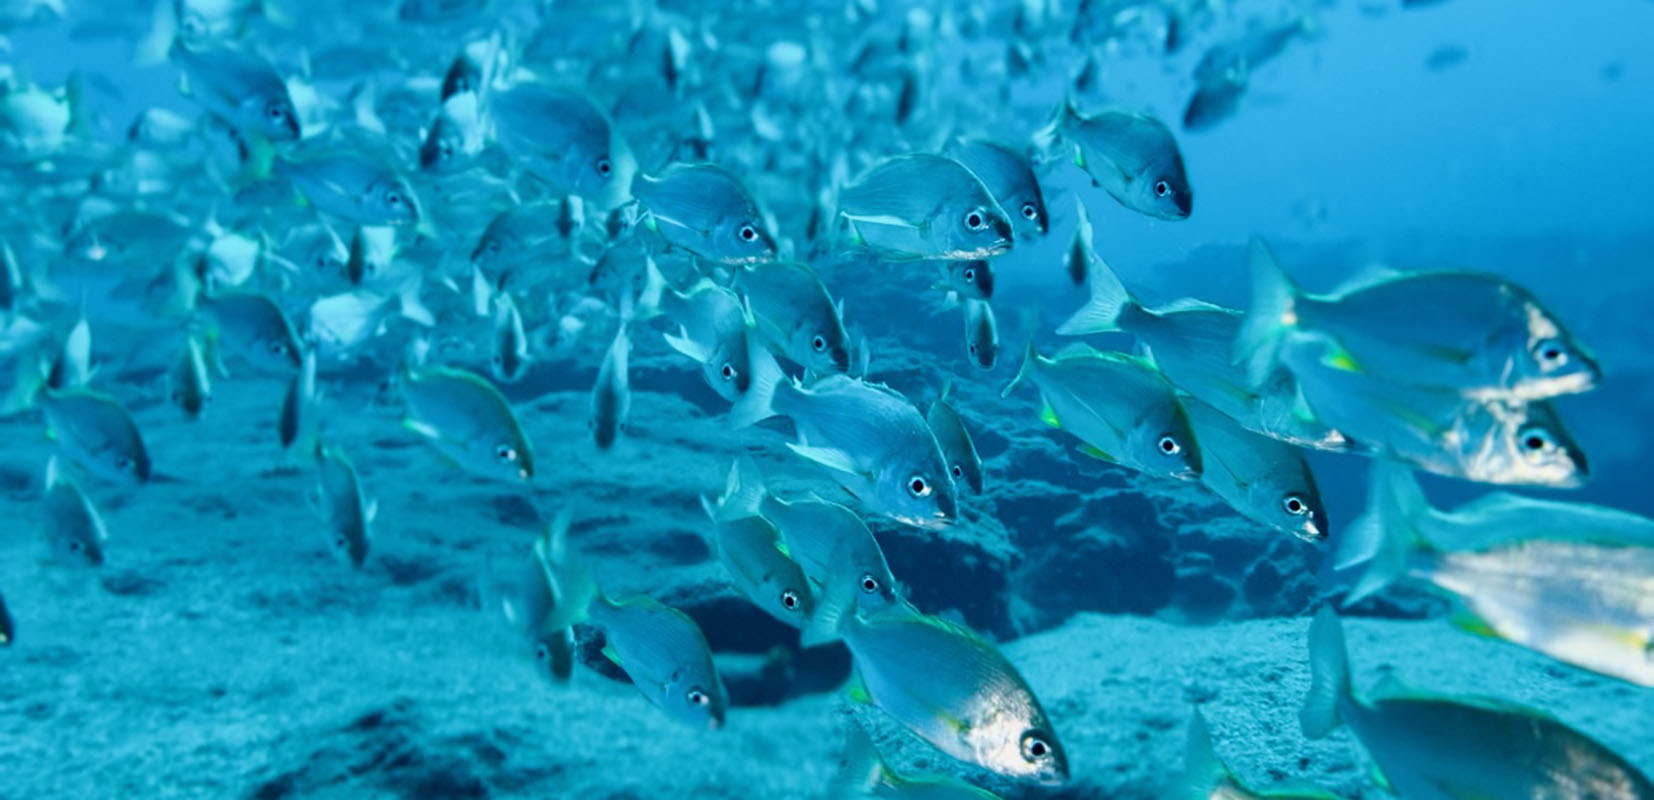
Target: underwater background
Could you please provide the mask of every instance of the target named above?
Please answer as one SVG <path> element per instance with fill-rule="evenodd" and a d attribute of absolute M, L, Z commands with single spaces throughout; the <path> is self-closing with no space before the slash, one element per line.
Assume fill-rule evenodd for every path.
<path fill-rule="evenodd" d="M 1654 163 L 1640 146 L 1654 122 L 1653 3 L 1636 0 L 1471 0 L 876 2 L 268 2 L 0 2 L 8 101 L 35 90 L 76 110 L 42 148 L 38 105 L 6 103 L 3 235 L 17 265 L 0 334 L 0 394 L 15 398 L 81 318 L 90 322 L 90 388 L 120 402 L 141 432 L 155 476 L 133 485 L 82 475 L 75 483 L 107 530 L 100 565 L 62 564 L 48 463 L 71 458 L 36 399 L 9 405 L 0 421 L 0 590 L 7 627 L 0 665 L 0 798 L 801 798 L 863 796 L 845 785 L 847 731 L 867 730 L 893 774 L 951 776 L 1006 798 L 1225 797 L 1186 790 L 1187 727 L 1199 707 L 1227 767 L 1251 785 L 1311 783 L 1350 800 L 1386 797 L 1355 735 L 1306 738 L 1299 717 L 1312 677 L 1305 634 L 1318 607 L 1338 601 L 1360 571 L 1333 570 L 1342 536 L 1367 505 L 1370 457 L 1308 451 L 1331 537 L 1309 542 L 1240 515 L 1198 482 L 1164 479 L 1078 453 L 1073 436 L 1042 421 L 1039 392 L 1005 390 L 1031 340 L 1046 354 L 1073 341 L 1053 331 L 1090 298 L 1068 269 L 1082 202 L 1096 254 L 1147 307 L 1187 297 L 1247 309 L 1249 240 L 1261 236 L 1306 290 L 1327 293 L 1373 266 L 1489 272 L 1532 291 L 1602 366 L 1595 390 L 1553 400 L 1590 468 L 1580 488 L 1506 487 L 1525 495 L 1654 516 L 1647 420 L 1654 419 L 1654 363 L 1647 309 L 1654 292 Z M 920 528 L 863 506 L 822 467 L 788 450 L 793 424 L 732 425 L 726 400 L 664 336 L 678 321 L 630 320 L 624 424 L 612 448 L 593 444 L 593 398 L 613 376 L 612 344 L 635 297 L 587 276 L 624 237 L 646 237 L 643 222 L 589 200 L 572 236 L 544 217 L 545 244 L 513 274 L 558 273 L 517 296 L 531 359 L 507 381 L 489 366 L 501 327 L 469 258 L 490 219 L 509 205 L 575 196 L 516 175 L 480 190 L 419 158 L 449 65 L 465 46 L 503 33 L 513 59 L 592 97 L 648 175 L 675 161 L 715 161 L 745 179 L 782 256 L 814 266 L 875 380 L 924 409 L 946 388 L 982 458 L 983 490 L 961 493 L 955 521 Z M 281 442 L 293 369 L 211 368 L 211 401 L 197 417 L 177 408 L 179 344 L 202 330 L 201 311 L 85 288 L 47 293 L 77 229 L 103 213 L 175 213 L 191 232 L 163 249 L 152 226 L 129 231 L 131 262 L 98 266 L 150 288 L 180 265 L 188 273 L 220 223 L 259 242 L 255 268 L 235 285 L 274 299 L 309 348 L 312 302 L 365 287 L 347 275 L 353 220 L 292 202 L 250 169 L 262 145 L 226 119 L 213 134 L 199 75 L 181 92 L 178 57 L 134 61 L 163 18 L 195 12 L 234 23 L 207 38 L 261 54 L 286 81 L 307 132 L 274 157 L 341 147 L 383 159 L 418 199 L 422 225 L 394 233 L 431 321 L 370 307 L 351 320 L 368 332 L 317 360 L 313 422 L 325 443 L 349 453 L 371 523 L 371 549 L 358 565 L 330 551 L 333 522 L 315 495 L 316 456 Z M 852 653 L 836 641 L 810 647 L 732 582 L 703 498 L 717 499 L 743 454 L 778 496 L 831 498 L 861 512 L 908 603 L 991 641 L 1042 704 L 1069 762 L 1062 785 L 1029 783 L 939 751 L 851 689 Z M 806 223 L 833 182 L 832 152 L 854 152 L 838 184 L 887 156 L 937 150 L 955 136 L 986 136 L 1030 155 L 1050 227 L 992 257 L 997 363 L 976 364 L 932 265 L 853 251 Z M 1442 696 L 1487 696 L 1544 710 L 1644 771 L 1654 769 L 1650 690 L 1455 627 L 1456 608 L 1438 594 L 1398 585 L 1343 610 L 1356 686 L 1393 676 Z M 728 697 L 721 730 L 696 729 L 662 713 L 604 653 L 605 633 L 579 620 L 572 678 L 550 680 L 530 638 L 499 609 L 536 542 L 566 509 L 568 537 L 610 597 L 645 595 L 687 614 L 705 637 Z M 1188 219 L 1158 219 L 1119 204 L 1070 158 L 1034 146 L 1066 97 L 1083 109 L 1124 106 L 1167 122 L 1197 196 Z M 412 342 L 497 386 L 535 452 L 532 480 L 517 485 L 469 471 L 407 429 L 397 378 Z M 1182 126 L 1197 63 L 1213 46 L 1296 19 L 1303 31 L 1247 70 L 1239 103 L 1211 125 Z M 822 84 L 766 96 L 764 53 L 777 41 L 801 44 Z M 128 123 L 153 108 L 175 112 L 216 144 L 141 143 Z M 1451 508 L 1500 487 L 1420 474 L 1432 507 Z M 650 240 L 667 282 L 681 290 L 718 270 Z M 177 156 L 137 183 L 111 188 L 144 148 Z M 339 245 L 319 275 L 307 259 L 320 230 Z M 698 106 L 716 134 L 687 153 Z M 1088 336 L 1099 349 L 1132 350 L 1130 335 Z M 380 128 L 355 133 L 365 91 Z M 918 110 L 890 119 L 908 80 Z M 868 796 L 908 796 L 914 786 L 892 781 Z M 1650 797 L 1634 789 L 1549 797 Z M 927 668 L 919 658 L 894 670 L 919 681 Z"/>

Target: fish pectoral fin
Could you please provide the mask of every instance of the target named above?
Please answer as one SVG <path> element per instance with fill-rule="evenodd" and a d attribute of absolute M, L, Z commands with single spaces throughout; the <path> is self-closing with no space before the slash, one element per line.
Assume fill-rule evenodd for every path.
<path fill-rule="evenodd" d="M 402 426 L 407 430 L 417 435 L 427 439 L 441 439 L 442 437 L 440 430 L 434 426 L 411 418 L 405 418 L 402 422 Z"/>
<path fill-rule="evenodd" d="M 830 469 L 856 475 L 868 477 L 873 477 L 864 470 L 858 469 L 849 453 L 839 449 L 823 447 L 817 447 L 804 444 L 788 443 L 787 447 L 797 454 Z"/>
<path fill-rule="evenodd" d="M 847 699 L 856 704 L 863 705 L 872 705 L 874 701 L 859 671 L 855 671 L 852 675 L 845 689 Z"/>
<path fill-rule="evenodd" d="M 1043 402 L 1039 416 L 1040 420 L 1049 426 L 1055 428 L 1061 428 L 1062 424 L 1054 408 L 1048 403 Z"/>
<path fill-rule="evenodd" d="M 1077 447 L 1078 452 L 1095 459 L 1111 463 L 1118 463 L 1116 459 L 1106 452 L 1096 446 L 1089 444 L 1082 444 Z"/>
<path fill-rule="evenodd" d="M 889 215 L 860 215 L 844 214 L 845 218 L 853 224 L 860 223 L 909 228 L 922 230 L 924 226 L 914 224 L 897 216 Z"/>
<path fill-rule="evenodd" d="M 378 514 L 379 508 L 378 504 L 376 500 L 370 500 L 366 506 L 364 516 L 367 521 L 371 522 L 375 520 Z"/>
<path fill-rule="evenodd" d="M 1462 631 L 1477 636 L 1496 639 L 1502 638 L 1498 632 L 1479 617 L 1466 613 L 1454 614 L 1450 619 L 1451 624 Z"/>
<path fill-rule="evenodd" d="M 601 651 L 603 656 L 616 666 L 624 669 L 623 661 L 619 655 L 610 644 L 605 644 Z"/>

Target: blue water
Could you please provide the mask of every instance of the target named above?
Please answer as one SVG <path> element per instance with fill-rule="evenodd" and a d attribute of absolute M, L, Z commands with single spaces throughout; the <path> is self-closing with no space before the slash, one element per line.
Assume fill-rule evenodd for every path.
<path fill-rule="evenodd" d="M 1582 488 L 1497 487 L 1420 474 L 1432 505 L 1447 509 L 1497 489 L 1654 516 L 1647 420 L 1654 418 L 1654 366 L 1644 308 L 1654 293 L 1654 165 L 1639 145 L 1654 122 L 1653 4 L 1631 0 L 1444 0 L 974 2 L 558 3 L 450 3 L 452 19 L 416 25 L 386 0 L 344 6 L 273 0 L 214 42 L 266 58 L 308 120 L 304 140 L 273 145 L 278 158 L 340 151 L 372 159 L 408 185 L 427 224 L 397 228 L 390 275 L 416 275 L 431 325 L 383 308 L 360 341 L 324 352 L 317 377 L 320 439 L 348 453 L 374 512 L 365 563 L 337 558 L 315 493 L 316 457 L 280 445 L 277 422 L 295 369 L 260 369 L 232 351 L 199 419 L 177 408 L 175 370 L 186 336 L 230 327 L 197 306 L 162 303 L 220 226 L 263 243 L 250 278 L 220 291 L 268 296 L 306 338 L 315 301 L 358 291 L 376 309 L 395 292 L 306 260 L 330 234 L 347 243 L 358 227 L 242 164 L 172 63 L 133 64 L 132 49 L 155 23 L 149 3 L 73 0 L 23 22 L 1 11 L 8 102 L 33 86 L 60 101 L 77 84 L 79 123 L 49 148 L 20 147 L 30 108 L 2 101 L 3 237 L 25 279 L 0 317 L 0 395 L 37 379 L 82 316 L 90 323 L 91 390 L 117 401 L 140 430 L 155 471 L 141 486 L 109 481 L 79 467 L 33 398 L 0 419 L 0 596 L 15 627 L 0 653 L 0 798 L 820 798 L 841 783 L 847 730 L 866 729 L 894 773 L 962 779 L 1004 798 L 1179 797 L 1191 708 L 1210 720 L 1218 753 L 1250 787 L 1310 781 L 1343 798 L 1385 798 L 1356 735 L 1307 739 L 1297 716 L 1310 685 L 1307 620 L 1354 579 L 1331 562 L 1369 492 L 1367 456 L 1306 452 L 1330 518 L 1331 540 L 1308 543 L 1240 516 L 1197 482 L 1156 478 L 1079 454 L 1070 434 L 1045 425 L 1033 390 L 1002 396 L 1030 339 L 1046 354 L 1070 342 L 1053 330 L 1088 298 L 1063 269 L 1083 201 L 1101 258 L 1147 306 L 1189 297 L 1248 308 L 1247 242 L 1260 236 L 1308 291 L 1330 291 L 1379 264 L 1407 271 L 1469 268 L 1530 289 L 1603 366 L 1600 386 L 1554 402 L 1590 467 Z M 707 156 L 744 181 L 785 257 L 810 262 L 869 358 L 866 375 L 925 410 L 946 383 L 982 458 L 986 485 L 943 527 L 905 526 L 787 447 L 802 426 L 778 419 L 735 430 L 725 401 L 663 337 L 678 326 L 657 318 L 630 327 L 629 415 L 612 450 L 593 444 L 591 395 L 639 274 L 591 278 L 604 254 L 647 247 L 675 286 L 729 283 L 732 268 L 667 247 L 649 226 L 588 204 L 575 260 L 552 218 L 533 226 L 549 242 L 512 273 L 530 366 L 512 381 L 495 375 L 495 315 L 477 310 L 470 254 L 493 213 L 523 201 L 560 201 L 567 191 L 482 161 L 455 176 L 420 168 L 418 145 L 440 108 L 436 88 L 461 47 L 498 31 L 514 64 L 592 98 L 651 175 L 676 158 L 701 106 L 716 130 Z M 778 496 L 842 501 L 868 524 L 911 606 L 991 641 L 1038 699 L 1067 752 L 1068 780 L 1041 786 L 950 755 L 850 687 L 853 673 L 882 668 L 921 683 L 936 665 L 860 663 L 842 643 L 812 647 L 739 590 L 704 509 L 740 455 L 752 458 Z M 1037 167 L 1051 228 L 993 258 L 1000 355 L 991 370 L 971 363 L 959 310 L 945 307 L 934 269 L 805 234 L 818 195 L 881 159 L 981 135 L 1024 149 L 1068 94 L 1084 109 L 1130 107 L 1169 124 L 1196 195 L 1188 220 L 1157 220 L 1116 202 L 1065 155 Z M 1415 586 L 1392 587 L 1345 616 L 1356 686 L 1364 692 L 1386 675 L 1446 697 L 1486 696 L 1544 710 L 1644 771 L 1654 770 L 1650 690 L 1452 626 L 1448 602 Z M 529 638 L 498 610 L 532 560 L 529 549 L 562 509 L 573 514 L 568 538 L 611 598 L 645 595 L 688 614 L 713 655 L 730 703 L 721 731 L 674 722 L 600 652 L 610 633 L 579 623 L 572 680 L 549 680 Z M 404 368 L 412 342 L 428 345 L 427 363 L 471 371 L 499 390 L 535 452 L 531 482 L 492 480 L 438 453 L 404 425 Z M 1207 130 L 1181 127 L 1196 62 L 1214 44 L 1303 15 L 1310 30 L 1252 69 L 1235 112 Z M 91 177 L 133 157 L 129 122 L 158 107 L 189 120 L 188 143 L 156 147 L 172 186 L 137 198 L 111 193 Z M 189 233 L 164 248 L 158 222 L 134 234 L 139 257 L 89 265 L 65 254 L 76 230 L 102 214 L 170 213 Z M 108 528 L 101 566 L 52 555 L 65 530 L 43 475 L 57 459 Z M 767 46 L 805 44 L 804 90 L 755 97 Z M 897 126 L 890 109 L 908 70 L 920 76 L 915 119 Z M 368 89 L 384 131 L 350 130 L 353 97 Z M 675 88 L 662 73 L 670 30 L 689 48 Z M 1187 7 L 1181 48 L 1165 47 L 1165 7 Z M 864 49 L 890 63 L 853 74 L 849 62 Z M 1071 87 L 1089 57 L 1098 68 L 1093 87 Z M 1099 348 L 1131 350 L 1130 336 L 1091 337 Z M 844 112 L 826 104 L 858 90 L 865 101 Z M 1021 75 L 1006 66 L 1015 47 L 1033 61 Z M 184 10 L 232 4 L 161 0 Z"/>

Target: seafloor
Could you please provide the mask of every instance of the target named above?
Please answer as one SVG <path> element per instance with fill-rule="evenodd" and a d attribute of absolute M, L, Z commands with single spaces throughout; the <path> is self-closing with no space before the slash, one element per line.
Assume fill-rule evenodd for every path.
<path fill-rule="evenodd" d="M 95 574 L 45 564 L 37 502 L 48 445 L 33 414 L 0 422 L 0 589 L 18 622 L 18 642 L 0 656 L 0 799 L 200 797 L 205 798 L 806 798 L 822 796 L 851 716 L 863 718 L 901 769 L 958 769 L 878 716 L 840 699 L 848 659 L 838 647 L 791 653 L 795 635 L 732 595 L 709 548 L 697 495 L 719 490 L 732 453 L 751 448 L 782 493 L 802 487 L 809 472 L 778 452 L 778 431 L 724 432 L 713 397 L 648 334 L 639 339 L 632 427 L 618 452 L 596 454 L 584 423 L 591 370 L 547 362 L 510 391 L 538 449 L 539 486 L 532 494 L 460 476 L 401 431 L 370 380 L 325 379 L 326 437 L 347 447 L 379 507 L 373 555 L 359 572 L 332 558 L 305 496 L 309 470 L 278 450 L 274 428 L 281 381 L 253 376 L 219 381 L 208 416 L 189 423 L 167 404 L 163 380 L 152 372 L 102 373 L 98 382 L 133 408 L 163 479 L 132 492 L 89 483 L 111 529 L 107 564 Z M 1221 753 L 1249 780 L 1314 779 L 1350 798 L 1378 797 L 1347 734 L 1313 745 L 1300 737 L 1295 716 L 1307 682 L 1303 613 L 1315 604 L 1319 549 L 1243 523 L 1192 488 L 1155 484 L 1066 454 L 1067 441 L 1039 428 L 1026 398 L 1001 399 L 989 385 L 960 385 L 957 401 L 980 425 L 990 490 L 967 503 L 964 523 L 939 535 L 877 527 L 896 573 L 921 608 L 960 617 L 998 638 L 1045 703 L 1068 750 L 1076 778 L 1064 790 L 1024 790 L 975 774 L 1008 797 L 1155 798 L 1181 768 L 1184 726 L 1195 703 L 1210 717 Z M 649 591 L 695 615 L 718 651 L 735 704 L 726 729 L 712 734 L 673 725 L 629 686 L 586 668 L 564 689 L 539 676 L 524 641 L 483 605 L 557 507 L 573 497 L 578 521 L 572 535 L 613 592 Z M 1486 691 L 1546 708 L 1647 767 L 1654 764 L 1654 693 L 1588 676 L 1509 647 L 1459 634 L 1438 621 L 1355 621 L 1349 638 L 1362 686 L 1386 670 L 1433 691 Z M 896 356 L 878 365 L 892 382 L 920 396 L 933 374 Z"/>

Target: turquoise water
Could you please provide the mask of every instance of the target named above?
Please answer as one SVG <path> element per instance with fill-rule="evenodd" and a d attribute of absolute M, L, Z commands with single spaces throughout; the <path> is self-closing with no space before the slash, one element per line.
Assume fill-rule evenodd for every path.
<path fill-rule="evenodd" d="M 1390 797 L 1369 770 L 1372 729 L 1308 739 L 1298 717 L 1311 685 L 1308 620 L 1362 573 L 1333 568 L 1367 502 L 1370 455 L 1303 451 L 1325 507 L 1325 538 L 1307 542 L 1239 513 L 1199 481 L 1159 477 L 1079 453 L 1073 421 L 1053 430 L 1029 386 L 1004 395 L 1030 341 L 1047 356 L 1073 341 L 1054 330 L 1091 297 L 1066 269 L 1082 203 L 1096 254 L 1147 307 L 1191 297 L 1241 310 L 1253 304 L 1247 246 L 1259 236 L 1307 291 L 1331 291 L 1380 264 L 1405 271 L 1470 269 L 1526 287 L 1602 367 L 1597 387 L 1553 402 L 1589 472 L 1581 487 L 1501 486 L 1419 473 L 1432 506 L 1448 509 L 1497 490 L 1654 516 L 1647 485 L 1654 374 L 1645 319 L 1654 165 L 1636 145 L 1654 120 L 1654 71 L 1643 49 L 1654 5 L 1626 0 L 1402 3 L 1398 0 L 1089 2 L 439 3 L 68 2 L 63 10 L 4 3 L 3 237 L 14 266 L 0 317 L 0 596 L 12 625 L 0 655 L 0 797 L 845 798 L 850 732 L 867 731 L 893 774 L 961 779 L 1004 798 L 1180 797 L 1192 711 L 1208 719 L 1217 753 L 1248 787 L 1312 783 L 1347 799 Z M 646 176 L 677 162 L 714 161 L 744 186 L 775 260 L 808 263 L 842 316 L 855 379 L 890 387 L 902 420 L 919 420 L 945 387 L 981 457 L 983 491 L 965 489 L 946 524 L 904 525 L 880 494 L 787 445 L 840 446 L 873 471 L 913 453 L 881 450 L 911 426 L 842 434 L 878 412 L 793 413 L 737 428 L 729 401 L 665 335 L 696 335 L 690 312 L 647 309 L 649 262 L 682 293 L 700 281 L 784 322 L 831 306 L 756 297 L 741 265 L 670 239 L 674 208 L 632 202 L 642 182 L 598 191 L 546 177 L 590 152 L 561 129 L 576 101 L 522 124 L 503 111 L 514 89 L 532 84 L 583 97 Z M 1003 658 L 1040 707 L 1067 758 L 1066 780 L 1041 784 L 938 744 L 882 685 L 947 685 L 953 655 L 810 640 L 754 592 L 706 509 L 744 456 L 777 498 L 839 502 L 868 526 L 910 611 Z M 1350 661 L 1363 697 L 1387 675 L 1448 698 L 1485 697 L 1541 709 L 1644 772 L 1654 768 L 1648 688 L 1570 664 L 1568 650 L 1498 641 L 1415 578 L 1344 610 Z M 1032 164 L 1050 224 L 991 257 L 998 357 L 988 369 L 967 348 L 967 314 L 937 289 L 938 267 L 857 243 L 833 202 L 883 158 L 940 151 L 958 137 L 989 137 Z M 646 596 L 683 612 L 706 643 L 728 702 L 718 731 L 681 723 L 606 645 L 663 636 L 572 619 L 572 676 L 554 680 L 522 618 L 529 589 L 549 580 L 566 608 L 573 576 L 531 550 L 563 512 L 567 547 L 611 599 Z M 1035 146 L 1065 96 L 1087 114 L 1119 106 L 1165 121 L 1196 197 L 1188 219 L 1157 219 L 1118 202 L 1075 162 L 1073 143 Z M 219 63 L 182 80 L 183 57 L 135 58 L 185 14 L 184 47 L 244 52 L 279 78 L 303 133 L 296 142 L 262 138 L 209 98 L 223 84 L 232 105 L 269 89 Z M 440 85 L 456 56 L 494 38 L 499 68 L 480 91 L 475 160 L 441 171 L 420 163 L 420 145 L 444 111 Z M 1202 55 L 1271 25 L 1302 24 L 1281 49 L 1237 67 L 1245 91 L 1215 125 L 1183 125 Z M 78 392 L 110 398 L 139 430 L 152 470 L 146 481 L 108 479 L 121 444 L 89 454 L 75 448 L 77 415 L 53 421 L 43 407 Z M 1648 574 L 1582 574 L 1559 562 L 1548 574 L 1569 590 L 1522 607 L 1521 624 L 1538 626 L 1614 581 L 1646 588 Z M 315 353 L 314 397 L 301 412 L 316 434 L 284 447 L 283 421 L 302 350 Z M 472 256 L 491 219 L 528 207 L 509 265 Z M 468 370 L 467 389 L 437 389 L 442 409 L 483 396 L 454 418 L 420 413 L 416 375 Z M 373 173 L 335 172 L 338 198 L 290 178 L 292 165 L 341 154 Z M 54 362 L 78 363 L 72 333 L 83 318 L 90 335 L 85 385 L 35 390 Z M 1490 770 L 1480 732 L 1433 748 L 1471 782 Z M 351 462 L 361 495 L 320 492 L 318 443 Z M 757 552 L 803 565 L 812 609 L 831 595 L 788 532 Z M 823 380 L 756 327 L 750 339 L 804 388 Z M 1640 606 L 1604 647 L 1647 648 L 1654 615 Z M 593 441 L 607 393 L 630 397 L 613 447 Z M 153 108 L 177 115 L 176 136 L 133 139 L 132 121 Z M 506 473 L 493 468 L 502 407 L 523 439 Z M 386 179 L 418 205 L 418 224 L 379 215 Z M 480 462 L 429 441 L 468 436 L 474 413 L 484 418 Z M 212 396 L 197 417 L 179 407 L 198 369 Z M 222 298 L 266 297 L 292 332 Z M 367 533 L 360 565 L 341 552 L 354 510 Z M 1432 797 L 1404 779 L 1419 764 L 1387 762 L 1399 797 Z M 61 497 L 85 498 L 107 535 L 84 534 L 85 513 Z M 1087 337 L 1100 350 L 1132 351 L 1130 335 Z M 1545 539 L 1507 520 L 1478 534 Z M 1576 796 L 1650 798 L 1637 784 Z M 94 256 L 75 248 L 118 219 Z M 65 547 L 95 538 L 101 564 Z M 502 367 L 501 336 L 525 366 Z M 951 724 L 963 708 L 926 709 Z M 630 357 L 611 361 L 622 329 Z"/>

